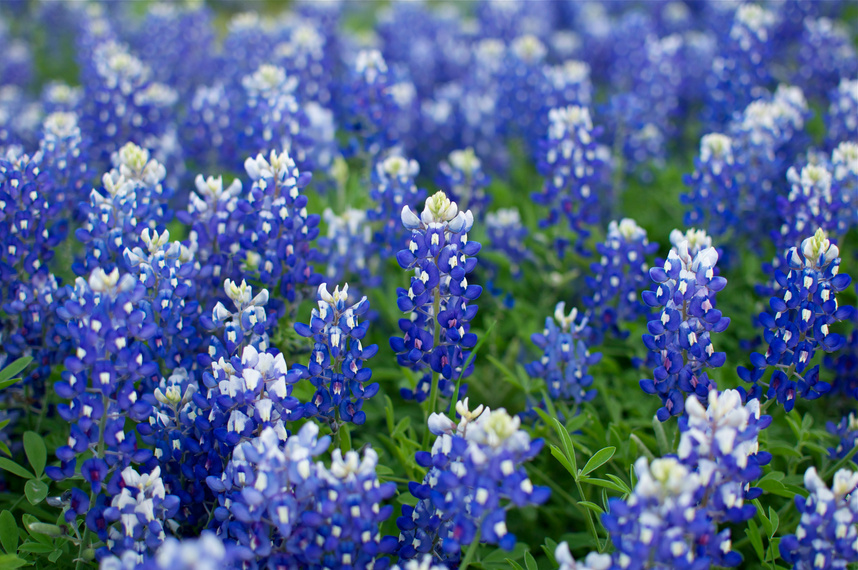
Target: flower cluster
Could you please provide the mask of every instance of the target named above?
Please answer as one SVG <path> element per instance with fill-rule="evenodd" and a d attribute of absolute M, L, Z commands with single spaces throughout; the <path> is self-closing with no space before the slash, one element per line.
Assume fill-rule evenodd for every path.
<path fill-rule="evenodd" d="M 53 182 L 55 201 L 66 209 L 74 212 L 86 197 L 85 187 L 94 177 L 88 163 L 89 144 L 84 139 L 75 113 L 58 111 L 47 116 L 43 123 L 43 134 L 40 143 L 40 152 L 42 156 L 42 169 L 46 171 Z"/>
<path fill-rule="evenodd" d="M 409 313 L 411 317 L 400 319 L 399 325 L 404 337 L 391 337 L 390 345 L 397 354 L 400 365 L 422 370 L 428 367 L 443 380 L 441 384 L 433 381 L 431 389 L 432 405 L 439 389 L 446 398 L 451 396 L 458 381 L 470 375 L 474 364 L 469 362 L 470 351 L 476 344 L 476 334 L 469 332 L 470 324 L 477 312 L 475 301 L 483 291 L 479 285 L 470 284 L 466 276 L 473 270 L 477 262 L 475 256 L 482 246 L 477 242 L 468 240 L 468 233 L 473 225 L 473 216 L 470 210 L 463 212 L 441 191 L 426 200 L 423 212 L 419 218 L 407 205 L 402 209 L 402 223 L 411 233 L 407 248 L 399 251 L 396 256 L 400 267 L 414 271 L 408 290 L 400 287 L 397 291 L 397 305 L 401 311 Z"/>
<path fill-rule="evenodd" d="M 373 237 L 366 210 L 349 208 L 337 215 L 328 207 L 321 216 L 327 227 L 327 234 L 319 238 L 319 250 L 327 254 L 325 278 L 329 282 L 341 282 L 349 278 L 355 278 L 362 288 L 379 285 L 379 259 L 373 256 Z"/>
<path fill-rule="evenodd" d="M 762 475 L 761 467 L 771 460 L 771 453 L 759 451 L 758 434 L 772 422 L 771 416 L 761 416 L 759 400 L 751 400 L 743 406 L 741 393 L 736 390 L 726 390 L 720 393 L 713 389 L 708 395 L 708 408 L 704 408 L 695 396 L 687 398 L 685 408 L 687 415 L 680 418 L 680 437 L 678 456 L 682 463 L 696 472 L 707 491 L 702 503 L 711 519 L 718 523 L 738 523 L 752 518 L 757 511 L 749 501 L 761 495 L 761 489 L 749 488 L 749 484 Z"/>
<path fill-rule="evenodd" d="M 476 216 L 481 219 L 485 216 L 490 197 L 485 191 L 491 180 L 482 169 L 481 161 L 476 155 L 472 147 L 451 152 L 447 160 L 442 162 L 439 166 L 438 186 L 453 200 L 460 204 L 463 209 L 468 208 L 476 212 Z"/>
<path fill-rule="evenodd" d="M 384 254 L 398 250 L 406 236 L 406 232 L 401 223 L 401 211 L 406 205 L 415 203 L 425 198 L 425 191 L 417 187 L 416 178 L 420 171 L 417 161 L 394 153 L 376 162 L 372 170 L 370 196 L 376 203 L 376 207 L 368 211 L 367 218 L 380 226 L 375 233 L 374 240 Z"/>
<path fill-rule="evenodd" d="M 656 284 L 652 290 L 643 292 L 643 300 L 648 306 L 661 309 L 647 325 L 648 334 L 643 335 L 643 342 L 655 355 L 657 360 L 653 379 L 641 380 L 640 385 L 645 392 L 659 395 L 663 404 L 657 415 L 661 421 L 683 413 L 684 394 L 695 394 L 700 398 L 706 398 L 714 386 L 705 369 L 721 367 L 726 360 L 726 353 L 715 351 L 711 341 L 711 333 L 723 332 L 731 321 L 716 308 L 715 295 L 726 286 L 726 278 L 714 274 L 719 253 L 711 246 L 711 240 L 703 231 L 691 230 L 684 234 L 675 229 L 671 234 L 672 248 L 663 266 L 650 269 L 650 277 Z"/>
<path fill-rule="evenodd" d="M 550 398 L 555 401 L 578 405 L 591 400 L 596 396 L 597 390 L 591 388 L 594 379 L 588 372 L 589 367 L 599 362 L 601 353 L 589 353 L 588 344 L 589 330 L 586 316 L 579 319 L 577 309 L 573 308 L 569 313 L 565 315 L 565 303 L 561 302 L 556 305 L 554 316 L 546 318 L 544 332 L 533 334 L 531 338 L 534 344 L 544 352 L 541 358 L 528 364 L 525 368 L 531 377 L 544 379 Z"/>
<path fill-rule="evenodd" d="M 207 483 L 220 498 L 214 516 L 219 535 L 224 541 L 235 545 L 238 558 L 253 567 L 275 566 L 316 568 L 331 567 L 369 567 L 383 549 L 390 551 L 392 541 L 380 539 L 379 525 L 391 515 L 392 507 L 382 507 L 380 503 L 392 496 L 395 486 L 389 483 L 381 484 L 376 477 L 377 454 L 369 448 L 361 459 L 357 452 L 349 452 L 344 456 L 335 449 L 330 469 L 319 463 L 313 464 L 312 458 L 325 452 L 330 442 L 329 436 L 318 438 L 318 425 L 307 422 L 297 434 L 290 436 L 271 428 L 266 429 L 256 438 L 237 447 L 222 476 L 208 478 Z M 375 567 L 384 568 L 384 560 L 379 560 Z"/>
<path fill-rule="evenodd" d="M 600 256 L 599 261 L 589 264 L 592 275 L 586 277 L 586 283 L 591 293 L 583 298 L 590 324 L 597 344 L 607 331 L 621 338 L 629 334 L 620 329 L 619 324 L 630 322 L 647 313 L 647 308 L 640 300 L 640 293 L 644 289 L 648 270 L 647 257 L 655 253 L 658 245 L 648 241 L 646 231 L 630 218 L 624 218 L 619 222 L 613 221 L 609 224 L 606 239 L 596 245 L 596 251 Z"/>
<path fill-rule="evenodd" d="M 308 379 L 317 390 L 305 407 L 305 415 L 325 420 L 336 430 L 340 422 L 352 422 L 359 425 L 365 422 L 366 414 L 361 410 L 363 403 L 378 392 L 378 383 L 367 384 L 371 378 L 372 370 L 364 365 L 364 361 L 377 353 L 378 345 L 363 346 L 361 342 L 368 329 L 369 322 L 360 323 L 358 318 L 366 314 L 370 304 L 365 296 L 353 304 L 349 304 L 349 287 L 346 283 L 341 291 L 338 285 L 331 294 L 327 289 L 327 285 L 323 283 L 318 289 L 317 296 L 318 308 L 313 308 L 310 324 L 296 323 L 294 328 L 299 335 L 313 340 L 313 346 L 308 365 L 297 365 L 294 371 L 303 379 Z"/>
<path fill-rule="evenodd" d="M 103 191 L 91 190 L 88 204 L 82 204 L 82 210 L 87 219 L 74 235 L 87 246 L 85 256 L 72 264 L 72 268 L 78 276 L 88 275 L 97 267 L 109 272 L 116 268 L 128 270 L 123 261 L 123 254 L 126 248 L 145 246 L 141 241 L 142 229 L 148 227 L 153 230 L 160 224 L 168 222 L 173 216 L 167 204 L 173 192 L 162 184 L 166 176 L 166 169 L 159 161 L 150 158 L 150 151 L 128 142 L 112 156 L 114 168 L 102 177 Z"/>
<path fill-rule="evenodd" d="M 101 560 L 100 570 L 217 570 L 230 569 L 234 567 L 234 555 L 214 533 L 206 531 L 197 539 L 187 539 L 180 541 L 172 537 L 168 537 L 157 550 L 153 556 L 140 562 L 138 554 L 129 550 L 120 557 L 107 557 Z"/>
<path fill-rule="evenodd" d="M 132 462 L 143 463 L 152 457 L 152 451 L 139 445 L 134 431 L 126 431 L 127 418 L 137 422 L 145 421 L 151 413 L 151 405 L 141 399 L 135 384 L 159 375 L 159 368 L 146 341 L 152 338 L 157 328 L 141 302 L 147 293 L 145 287 L 128 274 L 121 275 L 116 268 L 109 274 L 99 268 L 94 270 L 88 282 L 79 277 L 69 298 L 57 312 L 67 323 L 67 329 L 76 352 L 66 358 L 62 381 L 55 383 L 55 392 L 71 402 L 57 405 L 57 413 L 72 426 L 67 444 L 58 448 L 56 453 L 61 462 L 60 466 L 48 466 L 44 472 L 54 480 L 62 480 L 76 475 L 77 457 L 88 452 L 92 455 L 80 465 L 80 473 L 90 493 L 78 493 L 79 499 L 72 502 L 69 520 L 86 513 L 86 526 L 104 541 L 108 541 L 108 521 L 115 520 L 108 508 L 107 497 L 119 494 L 123 470 Z"/>
<path fill-rule="evenodd" d="M 828 128 L 827 133 L 828 140 L 833 145 L 843 141 L 856 140 L 858 136 L 858 120 L 856 116 L 858 112 L 858 79 L 851 79 L 843 77 L 838 85 L 837 89 L 832 91 L 831 101 L 826 118 Z"/>
<path fill-rule="evenodd" d="M 768 347 L 765 354 L 755 353 L 751 355 L 752 368 L 739 367 L 738 372 L 742 380 L 754 384 L 748 393 L 751 398 L 761 398 L 765 385 L 767 398 L 775 398 L 788 411 L 793 408 L 796 398 L 814 399 L 830 390 L 830 384 L 819 380 L 819 364 L 809 367 L 817 350 L 833 352 L 845 345 L 845 339 L 839 334 L 830 332 L 829 327 L 836 322 L 850 318 L 854 310 L 851 306 L 838 306 L 835 295 L 848 287 L 851 281 L 850 275 L 838 273 L 840 264 L 839 249 L 829 241 L 822 230 L 817 230 L 814 236 L 803 240 L 801 248 L 792 247 L 784 257 L 784 267 L 788 269 L 788 274 L 778 270 L 775 277 L 780 288 L 770 300 L 772 312 L 760 313 L 759 320 L 765 329 L 763 334 Z M 768 383 L 761 382 L 768 368 L 774 369 Z"/>
<path fill-rule="evenodd" d="M 809 467 L 803 480 L 810 495 L 806 498 L 800 495 L 795 496 L 795 505 L 801 516 L 796 534 L 784 536 L 779 545 L 780 555 L 797 570 L 808 568 L 844 568 L 858 560 L 858 472 L 842 469 L 835 473 L 833 484 L 830 489 L 820 477 L 815 467 Z"/>
<path fill-rule="evenodd" d="M 600 170 L 606 166 L 597 152 L 595 137 L 599 132 L 594 129 L 588 108 L 574 106 L 550 110 L 549 114 L 550 124 L 544 153 L 539 162 L 540 173 L 546 178 L 542 191 L 531 195 L 535 203 L 551 208 L 548 217 L 542 224 L 546 226 L 556 224 L 565 216 L 571 229 L 584 237 L 589 233 L 584 226 L 597 223 L 598 217 Z"/>
<path fill-rule="evenodd" d="M 690 188 L 690 192 L 682 196 L 682 201 L 690 207 L 690 211 L 686 213 L 685 223 L 693 227 L 702 227 L 709 233 L 716 236 L 723 236 L 738 223 L 736 219 L 736 212 L 733 208 L 739 196 L 739 189 L 736 179 L 736 164 L 733 148 L 733 141 L 729 136 L 719 133 L 711 133 L 701 137 L 699 157 L 695 158 L 695 172 L 684 177 L 685 184 Z"/>
<path fill-rule="evenodd" d="M 519 428 L 520 420 L 511 416 L 503 409 L 491 410 L 481 405 L 471 412 L 466 399 L 456 403 L 456 410 L 461 418 L 458 423 L 440 414 L 432 414 L 429 419 L 429 430 L 437 436 L 431 452 L 418 452 L 416 458 L 420 466 L 430 468 L 422 483 L 410 483 L 410 491 L 419 501 L 415 507 L 405 506 L 397 523 L 401 531 L 399 539 L 399 557 L 408 560 L 428 554 L 449 565 L 455 565 L 461 558 L 463 549 L 476 540 L 498 545 L 508 550 L 514 546 L 515 538 L 507 529 L 506 512 L 509 508 L 543 504 L 551 494 L 548 488 L 534 486 L 523 467 L 523 463 L 535 457 L 543 445 L 543 440 L 531 440 L 527 433 Z"/>
<path fill-rule="evenodd" d="M 858 446 L 858 417 L 854 412 L 850 412 L 846 417 L 845 415 L 837 425 L 829 421 L 826 425 L 827 431 L 840 439 L 836 446 L 828 449 L 831 459 L 843 459 L 853 449 Z M 852 459 L 858 465 L 858 459 Z"/>
<path fill-rule="evenodd" d="M 651 568 L 688 568 L 716 566 L 736 566 L 741 560 L 741 555 L 731 549 L 730 530 L 718 531 L 717 525 L 699 505 L 707 490 L 699 475 L 675 458 L 667 457 L 650 461 L 641 457 L 635 464 L 637 483 L 631 496 L 627 500 L 614 499 L 610 501 L 610 512 L 603 514 L 602 521 L 616 549 L 612 556 L 615 568 L 630 568 L 635 561 L 648 561 Z"/>
<path fill-rule="evenodd" d="M 524 243 L 529 233 L 527 227 L 523 225 L 519 211 L 514 208 L 503 208 L 485 215 L 486 232 L 488 236 L 488 246 L 493 250 L 503 254 L 508 259 L 512 276 L 519 279 L 522 275 L 522 264 L 532 257 L 532 253 Z"/>

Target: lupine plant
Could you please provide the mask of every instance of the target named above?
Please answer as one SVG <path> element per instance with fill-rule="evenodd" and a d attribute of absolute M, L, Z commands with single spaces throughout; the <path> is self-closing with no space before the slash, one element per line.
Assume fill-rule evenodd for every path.
<path fill-rule="evenodd" d="M 0 568 L 139 570 L 395 569 L 400 570 L 706 570 L 718 568 L 851 570 L 858 565 L 858 291 L 852 282 L 858 248 L 858 11 L 844 0 L 614 2 L 590 1 L 366 2 L 60 2 L 0 1 Z"/>

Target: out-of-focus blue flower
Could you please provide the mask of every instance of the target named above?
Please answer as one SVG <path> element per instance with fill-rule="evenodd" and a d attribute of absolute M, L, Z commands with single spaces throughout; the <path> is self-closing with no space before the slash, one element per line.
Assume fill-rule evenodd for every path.
<path fill-rule="evenodd" d="M 72 112 L 54 112 L 46 117 L 43 126 L 43 134 L 40 143 L 40 150 L 42 157 L 42 168 L 47 171 L 53 182 L 56 203 L 61 204 L 66 211 L 76 212 L 80 203 L 86 199 L 85 191 L 95 175 L 87 164 L 89 148 L 88 141 L 84 141 L 78 123 L 77 115 Z"/>
<path fill-rule="evenodd" d="M 451 152 L 447 160 L 442 162 L 439 166 L 438 186 L 453 200 L 460 204 L 462 209 L 471 209 L 476 212 L 476 216 L 479 220 L 485 217 L 487 207 L 491 199 L 486 191 L 491 179 L 483 172 L 481 162 L 474 152 L 473 148 L 462 149 Z"/>
<path fill-rule="evenodd" d="M 625 218 L 619 222 L 613 221 L 609 224 L 606 239 L 595 246 L 600 257 L 599 261 L 591 263 L 590 268 L 593 275 L 585 278 L 591 293 L 584 298 L 589 323 L 594 335 L 595 343 L 599 344 L 605 333 L 609 331 L 616 336 L 623 338 L 628 335 L 628 331 L 622 331 L 619 325 L 635 320 L 649 311 L 640 300 L 640 294 L 647 282 L 648 267 L 646 259 L 657 250 L 658 244 L 648 242 L 646 231 L 630 218 Z"/>
<path fill-rule="evenodd" d="M 296 365 L 295 371 L 304 379 L 308 379 L 317 390 L 305 407 L 305 415 L 316 417 L 329 423 L 336 429 L 340 422 L 351 422 L 359 425 L 365 423 L 366 415 L 361 409 L 364 402 L 378 392 L 379 387 L 377 383 L 368 384 L 372 373 L 371 369 L 365 366 L 364 361 L 377 353 L 378 345 L 363 346 L 361 342 L 367 331 L 369 322 L 358 322 L 370 307 L 366 297 L 349 306 L 348 283 L 340 290 L 338 285 L 332 293 L 327 290 L 327 286 L 324 282 L 319 287 L 317 294 L 318 308 L 313 308 L 310 324 L 296 323 L 295 330 L 301 336 L 312 339 L 314 343 L 308 365 Z"/>
<path fill-rule="evenodd" d="M 715 386 L 705 369 L 723 366 L 727 354 L 716 351 L 711 341 L 711 334 L 724 331 L 731 321 L 716 308 L 716 294 L 726 286 L 726 278 L 715 275 L 718 253 L 711 245 L 711 239 L 703 231 L 691 229 L 685 235 L 675 229 L 671 234 L 672 248 L 663 267 L 650 268 L 650 277 L 656 284 L 651 291 L 643 291 L 642 298 L 647 305 L 661 310 L 647 324 L 648 334 L 643 335 L 643 343 L 657 356 L 653 379 L 642 379 L 640 385 L 645 392 L 660 395 L 663 405 L 656 414 L 661 421 L 683 413 L 685 394 L 694 394 L 699 398 L 704 399 Z"/>
<path fill-rule="evenodd" d="M 681 200 L 691 208 L 685 215 L 685 223 L 691 226 L 704 228 L 710 234 L 723 237 L 738 224 L 737 220 L 738 210 L 737 205 L 740 189 L 736 180 L 736 161 L 734 156 L 733 141 L 729 136 L 719 133 L 710 133 L 701 138 L 699 155 L 695 160 L 695 169 L 692 174 L 684 176 L 683 180 L 690 189 L 689 193 L 681 196 Z"/>
<path fill-rule="evenodd" d="M 854 308 L 850 306 L 839 306 L 834 296 L 848 287 L 851 281 L 850 275 L 839 273 L 840 260 L 838 247 L 830 242 L 822 230 L 818 230 L 815 234 L 803 241 L 800 248 L 794 246 L 785 254 L 783 265 L 789 272 L 776 271 L 775 278 L 779 289 L 770 301 L 771 311 L 759 314 L 759 320 L 764 328 L 764 339 L 769 346 L 765 354 L 753 353 L 751 357 L 752 368 L 738 367 L 738 373 L 743 380 L 753 384 L 747 397 L 759 399 L 767 386 L 766 398 L 774 398 L 789 411 L 793 408 L 796 398 L 814 399 L 830 390 L 830 383 L 819 381 L 819 365 L 808 368 L 817 350 L 834 353 L 846 343 L 840 334 L 830 332 L 829 327 L 838 321 L 848 319 L 854 314 Z M 768 368 L 774 369 L 768 383 L 761 381 Z"/>
<path fill-rule="evenodd" d="M 378 222 L 380 226 L 373 238 L 383 255 L 397 251 L 401 246 L 409 230 L 401 223 L 401 213 L 404 206 L 421 201 L 426 196 L 425 190 L 417 187 L 416 178 L 420 171 L 418 163 L 397 153 L 391 153 L 390 155 L 380 159 L 374 163 L 371 175 L 370 197 L 376 202 L 376 206 L 368 211 L 367 216 L 370 221 Z"/>
<path fill-rule="evenodd" d="M 858 56 L 845 26 L 828 18 L 809 19 L 803 21 L 804 28 L 798 47 L 798 69 L 793 83 L 804 86 L 808 96 L 820 100 L 824 99 L 843 79 L 854 78 L 858 72 Z"/>
<path fill-rule="evenodd" d="M 199 538 L 178 540 L 172 537 L 166 538 L 163 543 L 151 557 L 140 561 L 138 554 L 132 551 L 125 552 L 121 557 L 106 557 L 100 563 L 100 570 L 233 570 L 237 567 L 234 555 L 231 549 L 227 549 L 223 542 L 212 532 L 204 531 Z"/>
<path fill-rule="evenodd" d="M 526 246 L 524 242 L 528 235 L 528 228 L 522 224 L 519 211 L 514 208 L 504 208 L 486 214 L 485 221 L 489 247 L 502 254 L 509 260 L 511 273 L 514 278 L 520 278 L 522 274 L 522 264 L 532 257 L 532 253 Z"/>
<path fill-rule="evenodd" d="M 830 489 L 819 476 L 815 467 L 811 466 L 805 473 L 805 486 L 810 494 L 806 498 L 801 495 L 795 497 L 796 508 L 802 515 L 795 534 L 783 536 L 779 545 L 781 557 L 796 570 L 811 568 L 845 568 L 858 560 L 858 473 L 847 469 L 840 469 L 834 476 L 833 484 Z"/>
<path fill-rule="evenodd" d="M 778 251 L 785 251 L 816 227 L 828 235 L 836 230 L 841 201 L 834 199 L 832 184 L 832 174 L 826 165 L 808 164 L 799 170 L 794 166 L 787 171 L 787 179 L 791 186 L 788 196 L 777 196 L 778 211 L 783 221 L 779 231 L 773 232 L 772 238 Z"/>
<path fill-rule="evenodd" d="M 826 118 L 827 129 L 826 139 L 832 147 L 843 141 L 855 141 L 858 137 L 858 79 L 843 78 L 836 89 L 830 92 L 830 104 Z"/>
<path fill-rule="evenodd" d="M 466 399 L 455 404 L 461 420 L 457 423 L 444 416 L 433 413 L 429 419 L 429 430 L 437 436 L 431 452 L 417 452 L 417 463 L 430 469 L 422 483 L 411 482 L 409 489 L 418 502 L 415 507 L 403 506 L 402 516 L 396 520 L 400 531 L 398 554 L 403 559 L 408 560 L 430 555 L 437 561 L 450 565 L 459 564 L 463 550 L 475 540 L 479 530 L 481 541 L 510 550 L 515 546 L 515 536 L 509 532 L 506 523 L 506 511 L 511 508 L 542 504 L 549 498 L 550 489 L 534 486 L 522 465 L 538 454 L 544 443 L 541 439 L 531 440 L 526 431 L 520 429 L 520 418 L 510 416 L 504 409 L 490 410 L 481 405 L 471 412 Z"/>
<path fill-rule="evenodd" d="M 586 317 L 578 318 L 578 311 L 574 308 L 566 315 L 564 301 L 556 305 L 554 316 L 546 318 L 544 332 L 532 334 L 531 339 L 536 346 L 544 351 L 540 359 L 529 363 L 526 367 L 528 374 L 536 378 L 543 378 L 551 400 L 577 406 L 593 399 L 597 393 L 597 389 L 590 389 L 594 379 L 588 372 L 589 367 L 599 362 L 602 353 L 589 353 L 588 340 L 590 333 Z"/>
<path fill-rule="evenodd" d="M 321 214 L 327 227 L 327 235 L 319 238 L 319 249 L 326 257 L 325 278 L 327 282 L 342 282 L 354 278 L 363 287 L 374 287 L 381 283 L 380 258 L 373 255 L 372 229 L 366 211 L 349 208 L 337 216 L 329 207 Z"/>
<path fill-rule="evenodd" d="M 334 452 L 330 469 L 311 460 L 326 450 L 330 442 L 329 436 L 318 438 L 318 426 L 312 422 L 304 425 L 298 433 L 289 437 L 272 429 L 266 429 L 256 438 L 237 447 L 222 476 L 208 478 L 206 482 L 219 497 L 219 505 L 213 515 L 221 539 L 236 546 L 236 555 L 245 563 L 277 566 L 315 568 L 332 567 L 367 567 L 384 551 L 391 550 L 392 540 L 379 540 L 379 526 L 392 512 L 391 507 L 382 507 L 381 502 L 391 497 L 395 490 L 394 483 L 380 484 L 375 473 L 378 457 L 372 449 L 366 450 L 362 459 L 354 450 L 342 455 L 338 449 Z M 375 567 L 386 568 L 386 559 L 378 559 Z"/>
<path fill-rule="evenodd" d="M 736 9 L 728 37 L 724 38 L 724 52 L 713 60 L 711 73 L 707 81 L 708 92 L 707 111 L 709 126 L 719 130 L 729 121 L 733 112 L 746 106 L 761 95 L 761 89 L 770 83 L 770 71 L 768 63 L 772 58 L 774 33 L 778 18 L 776 13 L 756 4 L 743 4 Z"/>
<path fill-rule="evenodd" d="M 549 111 L 550 124 L 543 154 L 538 164 L 540 172 L 546 179 L 541 192 L 533 193 L 532 197 L 535 202 L 550 208 L 548 218 L 539 223 L 544 227 L 556 224 L 565 217 L 571 229 L 584 238 L 590 233 L 585 226 L 597 223 L 599 214 L 600 171 L 606 166 L 598 153 L 595 138 L 599 131 L 594 129 L 588 108 L 575 106 L 556 109 Z"/>
<path fill-rule="evenodd" d="M 830 421 L 826 423 L 826 430 L 833 435 L 839 438 L 839 441 L 835 447 L 828 448 L 830 459 L 835 460 L 845 458 L 858 444 L 858 417 L 854 412 L 850 412 L 847 416 L 844 416 L 837 425 Z M 858 464 L 858 460 L 853 456 L 853 462 Z"/>
<path fill-rule="evenodd" d="M 637 483 L 632 494 L 627 500 L 611 499 L 609 512 L 602 515 L 602 521 L 617 551 L 612 556 L 616 568 L 631 567 L 634 561 L 648 561 L 655 567 L 690 569 L 707 567 L 711 564 L 722 566 L 735 566 L 741 562 L 741 555 L 731 549 L 730 528 L 719 532 L 717 524 L 699 504 L 708 490 L 700 475 L 674 457 L 667 457 L 650 461 L 641 457 L 635 464 Z"/>

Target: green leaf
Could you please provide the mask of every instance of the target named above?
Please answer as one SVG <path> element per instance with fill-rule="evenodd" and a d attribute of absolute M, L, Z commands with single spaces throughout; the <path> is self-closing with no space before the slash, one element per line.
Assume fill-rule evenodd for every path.
<path fill-rule="evenodd" d="M 552 444 L 550 448 L 552 454 L 566 469 L 573 477 L 573 478 L 577 476 L 577 470 L 569 462 L 565 455 L 557 446 Z"/>
<path fill-rule="evenodd" d="M 18 359 L 8 365 L 0 371 L 0 389 L 6 388 L 19 380 L 20 379 L 13 379 L 28 366 L 33 359 L 32 357 L 26 356 Z"/>
<path fill-rule="evenodd" d="M 11 452 L 7 445 L 1 441 L 0 442 L 0 450 L 8 456 L 11 457 Z"/>
<path fill-rule="evenodd" d="M 612 458 L 616 450 L 616 447 L 607 447 L 598 451 L 590 458 L 582 469 L 580 475 L 587 475 L 607 462 Z"/>
<path fill-rule="evenodd" d="M 30 479 L 25 485 L 25 494 L 28 500 L 31 504 L 35 505 L 43 501 L 46 497 L 48 493 L 48 486 L 42 481 L 38 479 Z"/>
<path fill-rule="evenodd" d="M 745 529 L 745 533 L 748 537 L 758 557 L 761 562 L 765 560 L 765 553 L 761 536 L 760 537 L 759 529 L 752 518 L 749 522 L 749 527 Z"/>
<path fill-rule="evenodd" d="M 578 504 L 583 506 L 597 513 L 598 514 L 602 514 L 604 511 L 604 509 L 598 505 L 589 501 L 579 501 Z"/>
<path fill-rule="evenodd" d="M 623 480 L 615 475 L 611 474 L 607 474 L 607 477 L 611 479 L 616 485 L 620 487 L 623 493 L 627 495 L 631 494 L 632 490 Z"/>
<path fill-rule="evenodd" d="M 0 515 L 0 541 L 6 553 L 13 554 L 16 552 L 18 543 L 18 526 L 15 518 L 10 511 L 4 510 Z"/>
<path fill-rule="evenodd" d="M 14 554 L 8 554 L 4 555 L 0 555 L 0 568 L 9 569 L 14 569 L 19 568 L 27 564 L 25 560 L 20 558 Z"/>
<path fill-rule="evenodd" d="M 577 461 L 575 456 L 574 445 L 571 436 L 565 427 L 554 417 L 553 421 L 555 429 L 560 437 L 564 452 L 572 467 L 577 471 Z"/>
<path fill-rule="evenodd" d="M 47 457 L 47 450 L 43 438 L 38 434 L 32 431 L 26 431 L 23 437 L 25 452 L 30 463 L 34 470 L 36 477 L 40 477 L 44 471 Z"/>
<path fill-rule="evenodd" d="M 24 552 L 41 554 L 50 553 L 55 550 L 55 546 L 34 542 L 27 542 L 18 547 L 18 552 Z"/>
<path fill-rule="evenodd" d="M 504 559 L 510 566 L 513 570 L 525 570 L 520 564 L 513 560 L 509 558 Z"/>
<path fill-rule="evenodd" d="M 594 485 L 610 489 L 622 493 L 626 492 L 624 488 L 611 481 L 596 478 L 592 478 L 585 476 L 581 476 L 579 479 L 580 482 Z"/>
<path fill-rule="evenodd" d="M 538 567 L 534 558 L 530 551 L 526 552 L 524 557 L 525 563 L 527 570 L 538 570 Z"/>
<path fill-rule="evenodd" d="M 769 517 L 771 524 L 772 529 L 769 535 L 770 539 L 774 538 L 779 526 L 779 517 L 776 511 L 770 506 L 768 509 Z"/>
<path fill-rule="evenodd" d="M 49 561 L 55 563 L 59 558 L 61 556 L 64 554 L 63 550 L 56 550 L 48 556 Z"/>
<path fill-rule="evenodd" d="M 11 460 L 6 458 L 0 457 L 0 469 L 2 469 L 26 479 L 31 479 L 35 476 L 28 471 L 28 470 Z"/>
<path fill-rule="evenodd" d="M 802 458 L 803 454 L 794 447 L 792 447 L 785 445 L 773 445 L 769 446 L 767 450 L 773 455 L 778 456 L 789 456 L 798 458 Z"/>

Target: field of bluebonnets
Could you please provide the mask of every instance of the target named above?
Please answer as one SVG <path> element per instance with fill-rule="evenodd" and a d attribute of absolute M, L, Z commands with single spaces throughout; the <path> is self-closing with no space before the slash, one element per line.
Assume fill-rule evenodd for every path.
<path fill-rule="evenodd" d="M 0 9 L 0 567 L 180 570 L 313 568 L 656 569 L 756 568 L 837 569 L 858 567 L 858 316 L 853 275 L 858 257 L 858 6 L 844 1 L 527 2 L 419 3 L 188 3 L 8 1 Z"/>

